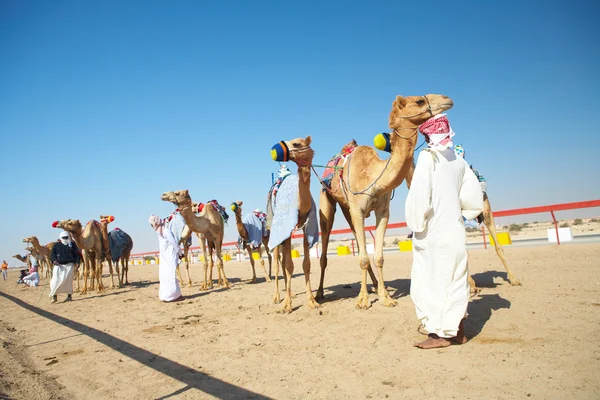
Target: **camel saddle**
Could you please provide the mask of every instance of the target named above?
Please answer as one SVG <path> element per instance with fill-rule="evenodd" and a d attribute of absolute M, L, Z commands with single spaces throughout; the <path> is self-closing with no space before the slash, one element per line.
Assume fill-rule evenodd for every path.
<path fill-rule="evenodd" d="M 348 157 L 356 148 L 358 146 L 355 140 L 352 141 L 343 146 L 342 150 L 337 154 L 327 163 L 326 168 L 323 174 L 321 179 L 323 183 L 329 188 L 331 188 L 331 181 L 338 170 L 340 174 L 340 176 Z"/>

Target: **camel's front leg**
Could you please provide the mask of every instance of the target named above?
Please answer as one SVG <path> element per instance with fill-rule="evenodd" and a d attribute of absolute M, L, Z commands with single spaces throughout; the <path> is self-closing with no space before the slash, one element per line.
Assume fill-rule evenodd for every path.
<path fill-rule="evenodd" d="M 114 289 L 113 269 L 113 267 L 112 262 L 110 258 L 111 257 L 107 257 L 107 262 L 109 267 L 109 271 L 111 279 L 110 287 L 108 288 L 113 289 Z"/>
<path fill-rule="evenodd" d="M 102 262 L 100 258 L 98 256 L 96 259 L 96 267 L 95 265 L 97 281 L 98 288 L 97 290 L 99 293 L 104 291 L 105 289 L 102 278 L 103 268 Z"/>
<path fill-rule="evenodd" d="M 203 290 L 207 290 L 213 287 L 212 278 L 212 271 L 211 269 L 210 283 L 208 280 L 208 256 L 206 242 L 202 236 L 199 237 L 202 249 L 203 264 L 204 272 L 204 281 L 200 289 Z"/>
<path fill-rule="evenodd" d="M 263 237 L 263 245 L 265 249 L 267 255 L 269 267 L 269 271 L 268 276 L 270 280 L 272 276 L 272 256 L 269 249 L 268 244 L 268 236 L 264 236 L 266 237 Z"/>
<path fill-rule="evenodd" d="M 273 251 L 273 257 L 275 261 L 275 277 L 274 275 L 276 292 L 273 298 L 273 302 L 275 303 L 279 303 L 281 301 L 279 289 L 279 271 L 280 263 L 279 254 L 280 246 L 276 246 Z"/>
<path fill-rule="evenodd" d="M 255 269 L 255 264 L 253 256 L 253 252 L 252 247 L 248 244 L 246 244 L 246 250 L 249 256 L 251 265 L 252 271 L 253 276 L 250 282 L 252 283 L 256 283 L 257 281 L 257 279 Z"/>
<path fill-rule="evenodd" d="M 356 304 L 356 308 L 365 310 L 370 308 L 370 304 L 367 287 L 367 273 L 370 263 L 366 249 L 366 241 L 364 229 L 364 216 L 357 212 L 358 213 L 352 213 L 352 219 L 356 234 L 357 243 L 359 251 L 359 262 L 362 274 L 361 289 Z"/>
<path fill-rule="evenodd" d="M 312 309 L 315 309 L 320 307 L 313 296 L 310 281 L 310 271 L 311 267 L 310 258 L 310 252 L 306 229 L 304 229 L 303 250 L 304 250 L 303 259 L 303 268 L 305 279 L 306 290 L 307 298 L 307 306 Z"/>
<path fill-rule="evenodd" d="M 510 269 L 504 256 L 503 248 L 500 245 L 498 241 L 495 227 L 495 223 L 491 209 L 491 206 L 487 197 L 485 194 L 484 199 L 484 222 L 494 241 L 495 250 L 497 254 L 504 266 L 507 273 L 508 279 L 512 286 L 519 286 L 522 284 L 520 282 L 512 272 Z"/>
<path fill-rule="evenodd" d="M 293 261 L 291 257 L 291 238 L 287 238 L 280 247 L 282 252 L 283 265 L 286 271 L 285 275 L 286 283 L 286 293 L 285 297 L 281 311 L 285 313 L 291 313 L 293 309 L 292 310 L 291 278 L 293 274 L 294 266 Z"/>
<path fill-rule="evenodd" d="M 87 290 L 89 273 L 89 254 L 88 256 L 86 252 L 84 252 L 83 257 L 83 264 L 84 284 L 83 291 L 80 293 L 83 295 L 87 294 Z"/>
<path fill-rule="evenodd" d="M 266 281 L 269 282 L 271 281 L 270 276 L 270 269 L 268 275 L 266 269 L 264 260 L 262 256 L 262 248 L 260 244 L 257 250 L 257 251 L 259 255 L 259 259 L 266 278 Z M 271 266 L 270 265 L 270 260 L 269 263 L 269 270 Z"/>
<path fill-rule="evenodd" d="M 217 244 L 216 249 L 216 253 L 218 261 L 218 267 L 220 275 L 222 279 L 223 284 L 221 284 L 227 288 L 231 288 L 231 285 L 227 279 L 225 273 L 224 268 L 224 264 L 223 262 L 221 253 L 222 241 L 219 241 L 215 244 Z M 212 261 L 212 256 L 211 259 Z"/>
<path fill-rule="evenodd" d="M 397 301 L 392 298 L 387 291 L 384 278 L 383 271 L 384 258 L 383 257 L 383 245 L 389 217 L 389 201 L 388 206 L 376 213 L 376 227 L 375 260 L 375 264 L 379 271 L 380 283 L 378 288 L 378 292 L 381 303 L 385 306 L 392 307 L 397 305 Z"/>
<path fill-rule="evenodd" d="M 321 270 L 319 286 L 316 295 L 316 300 L 320 301 L 324 301 L 324 279 L 328 261 L 327 256 L 328 247 L 330 235 L 334 220 L 336 208 L 336 202 L 323 190 L 320 195 L 320 204 L 319 219 L 321 235 L 321 249 L 320 264 Z"/>

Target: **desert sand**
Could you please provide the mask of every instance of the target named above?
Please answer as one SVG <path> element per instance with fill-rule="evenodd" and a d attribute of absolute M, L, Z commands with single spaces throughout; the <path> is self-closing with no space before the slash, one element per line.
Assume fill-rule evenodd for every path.
<path fill-rule="evenodd" d="M 438 350 L 418 350 L 411 345 L 421 338 L 409 293 L 411 253 L 390 253 L 385 255 L 386 285 L 399 305 L 391 309 L 378 304 L 376 294 L 371 294 L 372 307 L 364 312 L 354 309 L 360 275 L 357 258 L 331 256 L 326 281 L 326 300 L 317 311 L 304 306 L 305 294 L 300 260 L 295 260 L 293 314 L 279 314 L 280 305 L 273 304 L 274 284 L 267 284 L 259 269 L 259 283 L 250 285 L 251 271 L 249 262 L 227 262 L 224 267 L 234 287 L 200 292 L 201 265 L 192 265 L 193 286 L 181 289 L 186 300 L 176 303 L 159 302 L 157 265 L 134 266 L 130 270 L 130 286 L 101 293 L 75 294 L 72 303 L 49 304 L 47 279 L 36 289 L 16 285 L 18 271 L 11 271 L 8 282 L 0 281 L 0 340 L 0 398 L 28 399 L 273 398 L 277 399 L 452 398 L 472 399 L 549 398 L 594 399 L 600 397 L 600 345 L 595 339 L 600 333 L 600 280 L 599 276 L 600 244 L 551 245 L 532 247 L 505 246 L 506 258 L 524 286 L 511 287 L 493 250 L 470 250 L 470 269 L 482 292 L 471 300 L 466 327 L 469 343 Z M 311 277 L 314 291 L 318 287 L 319 263 L 313 257 Z"/>

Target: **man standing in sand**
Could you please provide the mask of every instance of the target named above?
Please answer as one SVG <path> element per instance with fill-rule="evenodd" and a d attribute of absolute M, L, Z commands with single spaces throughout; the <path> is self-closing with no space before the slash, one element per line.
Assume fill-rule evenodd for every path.
<path fill-rule="evenodd" d="M 1 266 L 2 270 L 2 272 L 3 280 L 7 281 L 7 275 L 8 265 L 6 261 L 7 260 L 3 260 L 3 262 Z"/>
<path fill-rule="evenodd" d="M 72 301 L 73 283 L 73 275 L 74 265 L 80 263 L 80 257 L 77 245 L 71 241 L 70 234 L 66 231 L 62 231 L 59 236 L 60 241 L 55 244 L 52 250 L 50 258 L 54 266 L 50 283 L 50 294 L 52 304 L 57 302 L 57 294 L 66 292 L 67 296 L 65 302 Z"/>
<path fill-rule="evenodd" d="M 407 224 L 413 231 L 413 263 L 411 277 L 411 296 L 415 305 L 417 315 L 428 334 L 428 339 L 414 345 L 419 348 L 426 349 L 446 347 L 453 343 L 462 344 L 466 342 L 463 321 L 466 315 L 469 293 L 466 242 L 466 236 L 462 216 L 468 219 L 473 219 L 483 211 L 483 198 L 479 183 L 466 162 L 455 154 L 451 138 L 454 134 L 445 115 L 441 114 L 430 119 L 419 127 L 429 147 L 420 153 L 406 201 L 405 211 Z"/>

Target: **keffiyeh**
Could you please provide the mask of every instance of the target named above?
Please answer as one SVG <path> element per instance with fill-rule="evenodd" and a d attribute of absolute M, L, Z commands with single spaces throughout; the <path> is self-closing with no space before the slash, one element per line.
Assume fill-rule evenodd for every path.
<path fill-rule="evenodd" d="M 429 138 L 428 146 L 434 148 L 437 150 L 443 150 L 452 147 L 453 145 L 451 138 L 455 135 L 445 114 L 440 114 L 431 118 L 418 127 L 421 133 Z"/>

